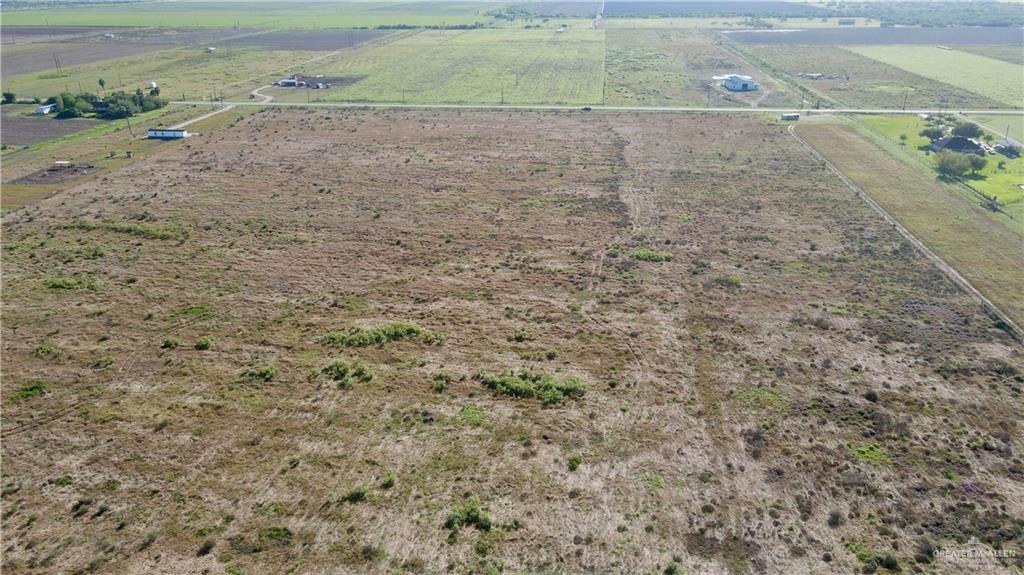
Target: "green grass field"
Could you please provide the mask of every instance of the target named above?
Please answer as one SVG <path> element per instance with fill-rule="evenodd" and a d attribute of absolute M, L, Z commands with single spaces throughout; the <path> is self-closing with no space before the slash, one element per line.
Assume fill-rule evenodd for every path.
<path fill-rule="evenodd" d="M 514 30 L 428 31 L 325 61 L 314 72 L 332 76 L 366 76 L 357 83 L 316 95 L 334 101 L 357 101 L 431 103 L 498 103 L 523 104 L 601 104 L 604 58 L 604 31 L 584 29 L 557 33 L 551 30 Z"/>
<path fill-rule="evenodd" d="M 1024 142 L 1024 115 L 1016 116 L 971 115 L 969 119 L 978 124 L 990 129 L 1001 137 L 1007 136 L 1019 142 Z"/>
<path fill-rule="evenodd" d="M 692 93 L 688 94 L 688 80 L 677 52 L 673 47 L 679 43 L 680 31 L 647 29 L 635 30 L 616 29 L 608 31 L 606 37 L 606 101 L 612 105 L 696 105 L 697 101 Z"/>
<path fill-rule="evenodd" d="M 493 19 L 483 14 L 504 4 L 496 2 L 446 2 L 425 4 L 417 2 L 349 2 L 327 3 L 307 1 L 288 2 L 277 0 L 256 2 L 258 10 L 236 2 L 204 2 L 198 1 L 119 4 L 105 4 L 94 6 L 60 6 L 2 11 L 5 26 L 110 26 L 211 27 L 304 28 L 352 28 L 402 25 L 419 26 L 459 25 L 489 22 Z"/>
<path fill-rule="evenodd" d="M 20 97 L 34 97 L 45 98 L 63 91 L 100 93 L 99 78 L 105 79 L 107 91 L 123 89 L 133 90 L 155 80 L 160 86 L 164 97 L 194 99 L 208 98 L 211 93 L 223 94 L 226 99 L 243 95 L 253 88 L 265 84 L 264 77 L 270 74 L 287 71 L 294 65 L 327 53 L 315 52 L 272 50 L 256 48 L 236 48 L 231 51 L 231 58 L 224 52 L 206 54 L 198 48 L 180 48 L 147 53 L 105 60 L 66 68 L 64 76 L 57 76 L 55 69 L 4 78 L 4 90 L 14 92 Z"/>
<path fill-rule="evenodd" d="M 972 53 L 978 55 L 1005 61 L 1019 65 L 1024 65 L 1024 49 L 1019 45 L 954 45 L 956 50 Z"/>
<path fill-rule="evenodd" d="M 622 18 L 614 17 L 603 19 L 603 26 L 608 29 L 629 28 L 659 28 L 682 29 L 710 28 L 715 29 L 738 29 L 749 28 L 749 22 L 743 17 L 709 17 L 705 18 L 693 17 L 637 18 Z M 762 18 L 761 20 L 778 29 L 801 28 L 838 28 L 837 18 L 830 18 L 823 20 L 819 18 L 792 18 L 788 19 L 772 18 Z M 866 20 L 862 18 L 856 18 L 858 27 L 865 25 Z"/>
<path fill-rule="evenodd" d="M 896 46 L 857 46 L 849 48 L 853 52 L 903 69 L 913 73 L 977 93 L 1012 107 L 1021 108 L 1024 98 L 1021 81 L 1024 77 L 1024 67 L 1005 61 L 955 50 L 947 50 L 933 46 L 902 45 Z"/>
<path fill-rule="evenodd" d="M 1024 220 L 1024 191 L 1019 186 L 1024 183 L 1024 158 L 1011 159 L 1001 155 L 987 155 L 988 164 L 975 175 L 965 178 L 966 183 L 985 195 L 995 197 L 1003 204 L 1007 212 L 1020 220 Z M 894 143 L 899 143 L 900 134 L 906 134 L 908 138 L 905 146 L 901 146 L 918 162 L 924 167 L 924 174 L 930 174 L 932 156 L 924 150 L 930 143 L 928 139 L 917 134 L 926 127 L 923 119 L 916 116 L 872 116 L 861 118 L 865 125 Z"/>

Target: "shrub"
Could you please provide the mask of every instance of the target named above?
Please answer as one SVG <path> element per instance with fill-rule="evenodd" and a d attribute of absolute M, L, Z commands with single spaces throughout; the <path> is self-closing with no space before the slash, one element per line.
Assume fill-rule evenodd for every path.
<path fill-rule="evenodd" d="M 369 365 L 361 360 L 357 359 L 351 362 L 341 360 L 335 361 L 323 368 L 322 373 L 326 374 L 330 379 L 338 383 L 339 387 L 345 389 L 358 382 L 362 383 L 366 383 L 372 380 L 374 375 Z"/>
<path fill-rule="evenodd" d="M 43 284 L 46 288 L 53 289 L 73 290 L 84 289 L 95 292 L 98 288 L 96 281 L 91 277 L 83 275 L 77 275 L 75 276 L 58 276 L 45 279 Z"/>
<path fill-rule="evenodd" d="M 870 465 L 879 466 L 889 465 L 893 462 L 885 449 L 873 443 L 850 447 L 850 452 L 857 460 Z"/>
<path fill-rule="evenodd" d="M 507 337 L 507 341 L 513 342 L 520 343 L 532 340 L 534 338 L 524 329 L 519 329 Z"/>
<path fill-rule="evenodd" d="M 172 349 L 176 348 L 180 346 L 180 340 L 176 338 L 168 338 L 163 341 L 161 345 L 161 349 Z"/>
<path fill-rule="evenodd" d="M 971 169 L 971 163 L 968 157 L 964 154 L 948 150 L 943 150 L 934 156 L 935 169 L 943 176 L 952 177 L 961 176 Z"/>
<path fill-rule="evenodd" d="M 538 398 L 546 405 L 556 404 L 566 399 L 573 398 L 582 398 L 586 392 L 586 387 L 578 378 L 572 377 L 559 378 L 524 368 L 516 372 L 511 370 L 502 374 L 479 373 L 475 376 L 484 386 L 507 395 L 519 398 Z"/>
<path fill-rule="evenodd" d="M 392 322 L 373 328 L 351 327 L 344 331 L 326 333 L 321 340 L 328 345 L 343 347 L 364 347 L 374 345 L 378 345 L 418 335 L 423 337 L 425 341 L 432 342 L 436 339 L 435 335 L 425 330 L 415 323 L 405 322 Z"/>
<path fill-rule="evenodd" d="M 873 403 L 877 402 L 879 399 L 877 392 L 873 390 L 868 390 L 870 391 L 865 392 L 863 397 L 867 400 Z"/>
<path fill-rule="evenodd" d="M 382 480 L 380 486 L 383 489 L 387 490 L 393 488 L 396 482 L 396 475 L 393 473 L 387 473 Z"/>
<path fill-rule="evenodd" d="M 13 393 L 11 399 L 12 402 L 18 402 L 42 395 L 46 392 L 48 387 L 47 383 L 41 380 L 35 380 L 30 384 L 22 387 Z"/>
<path fill-rule="evenodd" d="M 293 536 L 293 534 L 289 528 L 281 526 L 273 526 L 275 527 L 270 527 L 264 530 L 263 535 L 268 539 L 272 541 L 288 542 Z"/>
<path fill-rule="evenodd" d="M 742 286 L 740 280 L 734 276 L 728 275 L 717 275 L 702 284 L 705 289 L 710 289 L 716 287 L 722 287 L 728 289 L 737 289 Z"/>
<path fill-rule="evenodd" d="M 201 351 L 208 350 L 211 348 L 213 341 L 212 337 L 208 336 L 203 336 L 196 341 L 194 348 Z"/>
<path fill-rule="evenodd" d="M 845 523 L 845 519 L 843 515 L 838 511 L 831 511 L 828 518 L 827 523 L 830 528 L 837 528 Z"/>
<path fill-rule="evenodd" d="M 434 391 L 441 392 L 445 391 L 450 384 L 453 378 L 451 373 L 442 370 L 434 374 L 432 378 Z"/>
<path fill-rule="evenodd" d="M 43 340 L 35 347 L 32 354 L 38 358 L 45 358 L 56 354 L 57 352 L 56 348 L 50 342 Z"/>
<path fill-rule="evenodd" d="M 658 263 L 667 262 L 673 259 L 670 253 L 647 249 L 639 249 L 632 252 L 632 257 L 637 260 L 642 261 Z"/>
<path fill-rule="evenodd" d="M 370 487 L 365 484 L 359 484 L 351 489 L 343 495 L 341 496 L 340 500 L 347 503 L 356 503 L 365 501 L 370 491 Z"/>
<path fill-rule="evenodd" d="M 480 501 L 477 496 L 470 496 L 461 504 L 456 507 L 447 517 L 444 523 L 444 527 L 451 530 L 456 531 L 463 527 L 474 527 L 481 531 L 490 531 L 492 524 L 489 514 L 483 509 Z"/>
<path fill-rule="evenodd" d="M 581 464 L 583 460 L 582 455 L 576 454 L 569 458 L 567 466 L 569 471 L 576 471 Z"/>
<path fill-rule="evenodd" d="M 121 220 L 109 221 L 95 221 L 75 220 L 59 227 L 65 229 L 90 230 L 101 230 L 127 234 L 149 239 L 165 239 L 184 240 L 189 236 L 189 232 L 183 226 L 176 224 L 157 224 L 132 222 Z"/>
<path fill-rule="evenodd" d="M 260 366 L 253 366 L 246 369 L 243 373 L 244 377 L 250 380 L 268 382 L 273 380 L 276 375 L 276 369 L 270 365 L 262 365 Z"/>
<path fill-rule="evenodd" d="M 486 423 L 487 418 L 483 410 L 475 404 L 468 404 L 460 410 L 459 418 L 468 425 L 478 427 Z"/>
<path fill-rule="evenodd" d="M 108 367 L 112 365 L 116 361 L 110 356 L 103 356 L 92 362 L 91 367 L 95 369 L 103 369 Z"/>

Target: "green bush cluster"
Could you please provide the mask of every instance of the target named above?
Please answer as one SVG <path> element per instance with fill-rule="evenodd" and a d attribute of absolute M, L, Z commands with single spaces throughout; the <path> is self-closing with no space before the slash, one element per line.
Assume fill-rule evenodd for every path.
<path fill-rule="evenodd" d="M 445 528 L 456 531 L 463 527 L 474 527 L 481 531 L 490 531 L 492 524 L 489 514 L 483 509 L 480 501 L 477 496 L 470 496 L 461 504 L 456 507 L 447 517 L 444 524 Z"/>
<path fill-rule="evenodd" d="M 84 289 L 91 291 L 95 291 L 99 288 L 97 282 L 89 276 L 83 275 L 77 275 L 73 276 L 58 276 L 45 279 L 43 284 L 46 288 L 53 289 L 73 290 Z"/>
<path fill-rule="evenodd" d="M 262 365 L 248 368 L 242 373 L 244 377 L 250 380 L 268 382 L 273 380 L 276 375 L 276 369 L 270 365 Z"/>
<path fill-rule="evenodd" d="M 321 371 L 332 380 L 338 383 L 339 387 L 346 389 L 355 383 L 366 383 L 372 380 L 374 375 L 369 365 L 359 359 L 350 362 L 342 360 L 333 361 Z"/>
<path fill-rule="evenodd" d="M 16 402 L 28 399 L 42 395 L 47 391 L 47 385 L 44 381 L 36 380 L 30 384 L 22 387 L 13 393 L 11 399 L 12 402 Z"/>
<path fill-rule="evenodd" d="M 637 260 L 642 261 L 658 263 L 667 262 L 673 259 L 670 253 L 647 249 L 639 249 L 632 252 L 632 257 Z"/>
<path fill-rule="evenodd" d="M 73 229 L 89 231 L 100 230 L 127 234 L 148 239 L 164 239 L 185 240 L 189 235 L 188 230 L 178 224 L 159 224 L 131 222 L 121 220 L 111 221 L 95 221 L 75 220 L 59 227 L 65 229 Z"/>
<path fill-rule="evenodd" d="M 450 384 L 453 378 L 452 374 L 450 372 L 442 370 L 434 374 L 432 378 L 434 391 L 441 392 L 445 391 Z"/>
<path fill-rule="evenodd" d="M 323 342 L 329 345 L 344 347 L 363 347 L 378 345 L 419 335 L 429 342 L 435 340 L 436 336 L 418 325 L 410 322 L 391 322 L 386 324 L 372 328 L 364 328 L 355 326 L 342 331 L 326 333 L 322 338 Z"/>
<path fill-rule="evenodd" d="M 559 378 L 525 368 L 517 372 L 511 370 L 502 374 L 478 373 L 476 379 L 489 388 L 517 398 L 539 398 L 546 405 L 556 404 L 568 398 L 582 398 L 586 392 L 585 384 L 576 377 Z"/>

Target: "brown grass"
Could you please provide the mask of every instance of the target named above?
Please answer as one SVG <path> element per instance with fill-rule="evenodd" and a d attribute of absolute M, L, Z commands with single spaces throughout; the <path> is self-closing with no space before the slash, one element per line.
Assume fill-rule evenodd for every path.
<path fill-rule="evenodd" d="M 909 570 L 920 537 L 940 543 L 967 534 L 1020 533 L 1011 448 L 1020 451 L 1020 349 L 777 126 L 749 117 L 704 115 L 269 110 L 123 167 L 106 182 L 88 182 L 4 217 L 3 419 L 5 572 L 220 573 L 515 572 L 661 572 L 674 561 L 687 573 L 848 573 L 862 568 L 844 539 L 896 557 Z M 490 391 L 471 376 L 522 367 L 583 381 L 587 394 L 551 406 Z M 401 338 L 375 347 L 333 347 L 321 343 L 326 332 L 411 321 L 441 338 Z M 151 239 L 105 227 L 66 226 L 75 219 L 183 225 L 187 239 Z M 342 386 L 322 374 L 328 364 L 364 361 L 374 377 Z M 92 279 L 96 290 L 46 289 L 54 276 Z M 629 255 L 642 248 L 671 253 L 671 261 L 639 262 Z M 980 491 L 972 511 L 945 516 L 940 510 Z M 16 393 L 41 379 L 44 392 L 22 399 Z M 848 517 L 840 529 L 825 525 L 833 509 Z M 433 375 L 452 374 L 439 392 Z M 208 350 L 194 349 L 203 336 L 213 337 Z"/>

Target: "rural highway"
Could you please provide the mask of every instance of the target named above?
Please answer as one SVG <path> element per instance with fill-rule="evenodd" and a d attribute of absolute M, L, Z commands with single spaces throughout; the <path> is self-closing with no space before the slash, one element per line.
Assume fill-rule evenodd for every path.
<path fill-rule="evenodd" d="M 1024 109 L 953 110 L 946 108 L 916 109 L 860 108 L 830 108 L 814 109 L 776 108 L 722 107 L 651 107 L 631 106 L 529 105 L 473 104 L 419 104 L 352 102 L 286 102 L 268 100 L 258 101 L 221 102 L 225 106 L 261 106 L 284 107 L 364 108 L 466 110 L 578 111 L 588 108 L 595 111 L 662 112 L 681 112 L 778 113 L 833 114 L 890 114 L 894 115 L 939 114 L 952 113 L 966 115 L 976 114 L 1013 116 L 1024 115 Z M 170 102 L 177 105 L 209 105 L 210 101 L 196 100 L 179 100 Z M 268 98 L 261 94 L 257 95 Z"/>

